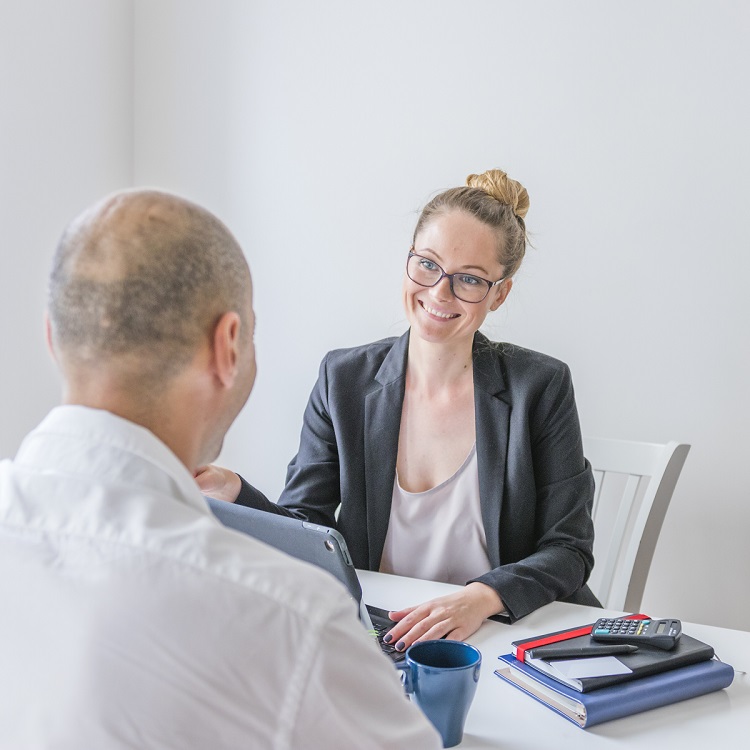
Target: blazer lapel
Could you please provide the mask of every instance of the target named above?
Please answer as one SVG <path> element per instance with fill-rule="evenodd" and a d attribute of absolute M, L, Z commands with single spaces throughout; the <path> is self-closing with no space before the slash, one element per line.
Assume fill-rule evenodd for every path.
<path fill-rule="evenodd" d="M 501 365 L 494 344 L 478 332 L 475 336 L 473 353 L 474 373 L 476 438 L 481 512 L 486 536 L 488 557 L 493 568 L 501 566 L 499 531 L 506 472 L 511 406 L 499 397 L 506 387 Z"/>
<path fill-rule="evenodd" d="M 384 360 L 375 377 L 376 385 L 365 398 L 365 417 L 364 434 L 369 568 L 378 571 L 388 528 L 396 466 L 401 417 L 405 388 L 405 377 L 409 335 L 408 331 L 396 341 Z"/>

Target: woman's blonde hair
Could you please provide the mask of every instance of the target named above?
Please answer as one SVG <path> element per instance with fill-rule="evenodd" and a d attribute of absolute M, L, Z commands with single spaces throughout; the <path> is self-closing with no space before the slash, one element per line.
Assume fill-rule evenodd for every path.
<path fill-rule="evenodd" d="M 466 186 L 449 189 L 439 194 L 424 207 L 416 224 L 413 241 L 426 224 L 436 216 L 455 210 L 467 212 L 496 231 L 499 262 L 504 266 L 506 278 L 514 275 L 520 266 L 525 254 L 527 239 L 525 219 L 530 204 L 528 193 L 520 183 L 512 179 L 502 170 L 492 169 L 478 175 L 472 174 L 467 177 Z"/>

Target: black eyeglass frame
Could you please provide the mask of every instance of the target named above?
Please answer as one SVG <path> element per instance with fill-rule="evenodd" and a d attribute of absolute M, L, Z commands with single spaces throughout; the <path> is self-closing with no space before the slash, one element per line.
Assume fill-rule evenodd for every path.
<path fill-rule="evenodd" d="M 439 284 L 443 278 L 448 278 L 451 292 L 456 298 L 468 304 L 477 304 L 485 300 L 492 288 L 506 280 L 509 277 L 505 276 L 498 280 L 493 282 L 473 274 L 468 274 L 464 272 L 456 272 L 452 274 L 446 273 L 440 264 L 432 259 L 414 252 L 413 247 L 408 253 L 406 270 L 408 278 L 415 283 L 426 288 L 431 288 Z M 478 300 L 466 300 L 461 297 L 455 292 L 453 282 L 455 275 L 471 276 L 487 284 L 488 286 L 486 291 L 482 298 Z M 409 262 L 412 256 L 426 260 L 434 264 L 440 270 L 441 274 L 433 284 L 424 284 L 414 279 L 409 273 Z"/>

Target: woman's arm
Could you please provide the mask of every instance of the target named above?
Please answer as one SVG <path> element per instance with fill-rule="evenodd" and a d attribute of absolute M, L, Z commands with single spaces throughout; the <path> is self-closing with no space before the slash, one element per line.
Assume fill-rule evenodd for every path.
<path fill-rule="evenodd" d="M 340 470 L 337 438 L 330 412 L 328 368 L 330 352 L 323 360 L 320 366 L 318 379 L 311 393 L 304 414 L 298 452 L 288 466 L 285 486 L 279 500 L 279 507 L 289 510 L 311 522 L 330 527 L 336 526 L 335 514 L 340 502 Z"/>
<path fill-rule="evenodd" d="M 475 579 L 493 588 L 502 598 L 511 622 L 550 602 L 581 594 L 590 605 L 597 602 L 587 588 L 581 593 L 593 566 L 593 548 L 594 532 L 591 514 L 594 492 L 594 482 L 590 466 L 583 456 L 582 439 L 570 372 L 566 365 L 558 363 L 542 389 L 528 402 L 523 416 L 526 422 L 523 431 L 517 423 L 511 431 L 509 452 L 520 465 L 512 477 L 510 469 L 500 522 L 501 554 L 502 565 Z"/>
<path fill-rule="evenodd" d="M 214 465 L 209 465 L 198 468 L 195 478 L 201 492 L 208 497 L 218 500 L 237 504 L 283 515 L 293 515 L 280 509 L 273 503 L 259 490 L 247 482 L 243 477 L 228 469 Z"/>
<path fill-rule="evenodd" d="M 460 591 L 431 600 L 422 604 L 389 613 L 389 617 L 398 623 L 385 637 L 386 642 L 392 643 L 400 652 L 417 640 L 427 640 L 445 638 L 456 640 L 464 640 L 478 630 L 484 620 L 505 610 L 503 603 L 495 590 L 479 582 L 471 582 Z"/>

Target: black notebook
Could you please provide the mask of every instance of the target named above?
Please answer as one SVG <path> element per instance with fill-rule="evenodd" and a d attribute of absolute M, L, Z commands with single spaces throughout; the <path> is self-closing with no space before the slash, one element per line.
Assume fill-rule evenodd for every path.
<path fill-rule="evenodd" d="M 591 677 L 581 677 L 571 680 L 562 679 L 554 670 L 546 668 L 552 660 L 530 659 L 526 655 L 522 660 L 531 667 L 543 672 L 548 676 L 580 692 L 587 692 L 708 660 L 714 656 L 714 648 L 683 633 L 673 650 L 668 651 L 647 645 L 640 645 L 637 652 L 608 658 L 615 658 L 631 671 L 624 674 L 613 674 Z M 591 639 L 589 633 L 579 634 L 588 627 L 590 633 L 590 626 L 568 631 L 573 637 L 563 639 L 566 646 L 590 646 L 601 645 Z M 544 640 L 549 636 L 539 636 L 534 638 L 513 642 L 515 653 L 519 655 L 519 646 L 531 647 L 531 643 Z"/>

